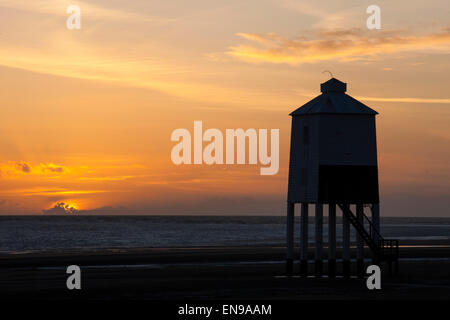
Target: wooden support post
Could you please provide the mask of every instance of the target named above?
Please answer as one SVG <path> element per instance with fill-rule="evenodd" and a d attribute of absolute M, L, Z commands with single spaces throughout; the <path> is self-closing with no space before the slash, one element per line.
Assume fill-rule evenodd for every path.
<path fill-rule="evenodd" d="M 301 226 L 300 237 L 301 241 L 300 246 L 300 275 L 304 277 L 308 276 L 308 219 L 308 203 L 301 203 Z"/>
<path fill-rule="evenodd" d="M 343 212 L 342 218 L 343 240 L 342 244 L 343 248 L 342 248 L 343 270 L 343 274 L 344 278 L 349 278 L 350 276 L 350 222 L 347 218 Z M 348 203 L 343 205 L 348 208 L 349 207 Z"/>
<path fill-rule="evenodd" d="M 357 252 L 357 273 L 358 277 L 363 277 L 364 275 L 364 240 L 362 236 L 357 232 L 356 231 Z M 364 226 L 364 209 L 363 204 L 357 204 L 356 207 L 356 214 L 358 222 L 363 226 Z"/>
<path fill-rule="evenodd" d="M 315 205 L 315 277 L 321 277 L 323 273 L 323 204 L 317 202 Z"/>
<path fill-rule="evenodd" d="M 379 203 L 373 203 L 371 209 L 371 216 L 372 214 L 371 220 L 374 227 L 379 234 L 381 234 L 380 227 L 380 216 Z M 381 240 L 377 238 L 376 240 L 378 241 Z"/>
<path fill-rule="evenodd" d="M 328 273 L 330 278 L 334 278 L 336 274 L 336 204 L 329 204 L 329 209 L 328 224 L 329 222 L 328 231 L 328 247 L 329 251 L 328 256 Z"/>
<path fill-rule="evenodd" d="M 380 220 L 379 203 L 373 203 L 371 207 L 371 221 L 375 230 L 380 234 Z M 381 261 L 378 261 L 378 257 L 374 256 L 372 260 L 372 264 L 379 265 Z M 375 231 L 375 241 L 378 243 L 380 240 L 377 233 Z"/>
<path fill-rule="evenodd" d="M 286 274 L 288 275 L 292 275 L 293 271 L 293 263 L 294 241 L 294 209 L 295 204 L 293 203 L 288 202 L 287 205 L 287 251 L 286 270 Z"/>

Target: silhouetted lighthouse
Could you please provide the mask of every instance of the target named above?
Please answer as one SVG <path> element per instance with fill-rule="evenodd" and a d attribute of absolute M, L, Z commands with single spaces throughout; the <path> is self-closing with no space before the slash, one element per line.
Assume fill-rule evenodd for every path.
<path fill-rule="evenodd" d="M 293 240 L 294 220 L 294 205 L 301 202 L 300 251 L 300 273 L 305 276 L 308 272 L 308 213 L 310 205 L 315 205 L 314 259 L 316 276 L 321 276 L 323 272 L 323 206 L 328 205 L 328 273 L 333 278 L 336 273 L 336 206 L 342 211 L 342 268 L 344 276 L 350 276 L 350 224 L 356 229 L 357 259 L 357 273 L 362 276 L 364 268 L 364 244 L 372 249 L 374 261 L 389 260 L 396 260 L 398 245 L 395 240 L 384 240 L 379 233 L 380 219 L 375 118 L 377 112 L 346 94 L 346 84 L 334 78 L 321 84 L 321 94 L 291 113 L 292 120 L 287 212 L 287 272 L 292 274 L 294 244 Z M 371 218 L 366 217 L 364 213 L 365 206 L 371 208 Z M 354 215 L 352 207 L 356 209 Z"/>

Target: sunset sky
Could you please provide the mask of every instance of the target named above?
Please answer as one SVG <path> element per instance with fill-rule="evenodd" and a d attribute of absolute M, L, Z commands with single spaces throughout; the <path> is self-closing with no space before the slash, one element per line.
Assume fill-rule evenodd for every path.
<path fill-rule="evenodd" d="M 319 94 L 320 83 L 330 78 L 323 70 L 330 70 L 336 78 L 347 83 L 348 93 L 379 112 L 377 119 L 381 207 L 381 216 L 450 216 L 450 4 L 448 0 L 370 1 L 230 0 L 226 1 L 196 0 L 95 0 L 90 1 L 40 0 L 0 0 L 0 214 L 40 214 L 61 202 L 87 213 L 144 214 L 228 214 L 285 215 L 291 112 Z M 169 155 L 175 143 L 169 140 L 173 129 L 186 128 L 192 132 L 194 120 L 202 120 L 204 128 L 253 128 L 280 129 L 280 170 L 276 176 L 259 176 L 260 165 L 175 166 Z M 81 8 L 81 30 L 66 29 L 66 8 L 73 3 Z M 366 8 L 374 3 L 381 8 L 381 30 L 368 30 Z"/>

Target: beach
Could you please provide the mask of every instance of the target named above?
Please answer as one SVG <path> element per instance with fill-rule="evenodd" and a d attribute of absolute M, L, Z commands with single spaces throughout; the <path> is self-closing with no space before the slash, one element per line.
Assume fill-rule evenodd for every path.
<path fill-rule="evenodd" d="M 450 299 L 450 247 L 448 241 L 427 241 L 402 243 L 398 276 L 390 275 L 386 265 L 382 265 L 382 290 L 367 290 L 365 278 L 344 279 L 339 276 L 341 269 L 338 261 L 337 279 L 308 277 L 303 279 L 298 276 L 298 263 L 294 269 L 294 275 L 289 277 L 285 276 L 285 248 L 281 246 L 264 247 L 264 246 L 168 248 L 103 249 L 78 251 L 74 250 L 24 253 L 0 253 L 0 296 L 4 299 L 137 299 L 160 300 L 201 299 L 284 299 L 312 300 L 333 299 Z M 68 290 L 66 286 L 66 268 L 70 265 L 79 265 L 82 271 L 82 290 Z M 310 274 L 313 273 L 313 251 L 310 247 Z M 370 259 L 366 259 L 366 265 L 372 264 Z M 327 270 L 325 262 L 325 275 Z M 368 251 L 366 257 L 370 257 Z"/>

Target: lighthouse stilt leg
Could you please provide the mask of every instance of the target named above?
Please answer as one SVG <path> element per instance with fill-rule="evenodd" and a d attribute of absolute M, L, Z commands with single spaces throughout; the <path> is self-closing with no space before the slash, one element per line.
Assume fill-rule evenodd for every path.
<path fill-rule="evenodd" d="M 301 228 L 300 235 L 301 240 L 300 249 L 300 276 L 306 277 L 308 273 L 308 203 L 301 203 L 301 225 L 300 230 Z"/>
<path fill-rule="evenodd" d="M 342 253 L 343 265 L 343 274 L 344 278 L 349 278 L 350 276 L 350 222 L 343 213 L 342 220 L 343 227 L 342 225 L 343 233 Z M 347 206 L 348 208 L 348 205 L 344 205 Z"/>
<path fill-rule="evenodd" d="M 373 204 L 372 205 L 371 213 L 372 217 L 372 223 L 377 232 L 380 234 L 380 216 L 379 203 L 375 203 Z M 377 241 L 380 239 L 376 239 Z"/>
<path fill-rule="evenodd" d="M 380 220 L 379 203 L 373 203 L 371 209 L 371 221 L 375 230 L 379 233 L 380 233 Z M 373 261 L 373 264 L 377 265 L 381 262 L 375 257 L 374 257 L 372 263 Z M 375 233 L 374 235 L 376 243 L 380 240 L 377 233 Z"/>
<path fill-rule="evenodd" d="M 293 263 L 294 241 L 294 203 L 289 203 L 288 201 L 287 208 L 287 251 L 286 270 L 286 274 L 288 275 L 292 275 L 293 269 Z"/>
<path fill-rule="evenodd" d="M 323 273 L 323 216 L 323 204 L 319 203 L 316 203 L 315 208 L 315 273 L 316 277 L 321 277 Z"/>
<path fill-rule="evenodd" d="M 329 204 L 329 211 L 328 224 L 329 222 L 328 231 L 328 250 L 329 248 L 328 257 L 328 273 L 330 278 L 334 278 L 336 274 L 336 204 Z"/>
<path fill-rule="evenodd" d="M 356 235 L 357 249 L 357 273 L 358 277 L 363 277 L 364 275 L 364 241 L 363 239 L 357 231 Z M 363 204 L 357 204 L 356 207 L 356 213 L 358 222 L 363 225 L 364 224 L 363 209 L 364 211 Z"/>

